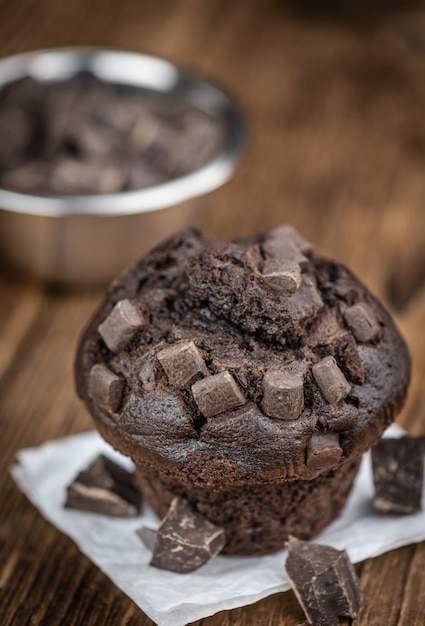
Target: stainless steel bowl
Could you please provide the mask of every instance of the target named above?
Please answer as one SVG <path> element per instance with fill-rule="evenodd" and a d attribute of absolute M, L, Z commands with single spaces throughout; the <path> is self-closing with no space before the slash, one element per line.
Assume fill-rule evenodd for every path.
<path fill-rule="evenodd" d="M 71 79 L 83 72 L 109 83 L 147 88 L 168 95 L 182 94 L 195 106 L 209 113 L 218 113 L 225 122 L 227 132 L 221 153 L 209 163 L 192 173 L 146 189 L 105 195 L 53 196 L 37 196 L 0 189 L 0 254 L 15 269 L 50 282 L 73 284 L 103 283 L 109 280 L 128 264 L 164 238 L 196 220 L 203 206 L 200 197 L 222 185 L 232 175 L 241 153 L 245 137 L 245 125 L 242 115 L 230 97 L 214 86 L 180 69 L 168 61 L 142 54 L 93 48 L 65 48 L 26 53 L 0 60 L 0 88 L 6 84 L 24 77 L 31 77 L 47 83 Z"/>

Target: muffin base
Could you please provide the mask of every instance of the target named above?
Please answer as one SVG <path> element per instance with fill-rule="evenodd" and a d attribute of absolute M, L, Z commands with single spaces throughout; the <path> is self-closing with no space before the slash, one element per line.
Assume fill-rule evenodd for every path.
<path fill-rule="evenodd" d="M 215 491 L 180 484 L 175 480 L 139 466 L 136 467 L 136 481 L 143 494 L 146 501 L 160 518 L 164 517 L 173 497 L 181 496 L 188 500 L 192 506 L 209 520 L 225 529 L 226 533 L 226 546 L 222 552 L 235 555 L 261 555 L 270 553 L 283 548 L 287 538 L 290 534 L 302 539 L 308 539 L 316 535 L 340 514 L 349 494 L 360 463 L 360 458 L 355 458 L 343 464 L 334 470 L 330 470 L 311 480 L 295 480 L 273 484 L 246 486 L 242 488 L 232 488 Z"/>

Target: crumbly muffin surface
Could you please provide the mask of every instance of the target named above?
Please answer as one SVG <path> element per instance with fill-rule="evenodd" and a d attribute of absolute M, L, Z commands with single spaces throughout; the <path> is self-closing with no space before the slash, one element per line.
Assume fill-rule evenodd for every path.
<path fill-rule="evenodd" d="M 105 439 L 140 465 L 198 486 L 220 487 L 313 478 L 358 456 L 376 442 L 403 402 L 411 369 L 406 347 L 386 310 L 345 267 L 315 255 L 311 245 L 288 226 L 253 237 L 224 245 L 213 244 L 192 228 L 160 245 L 114 281 L 104 301 L 82 337 L 76 363 L 77 388 Z"/>

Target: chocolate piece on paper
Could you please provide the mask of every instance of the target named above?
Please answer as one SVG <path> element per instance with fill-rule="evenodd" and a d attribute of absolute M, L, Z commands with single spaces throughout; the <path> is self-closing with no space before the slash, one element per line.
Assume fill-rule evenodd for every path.
<path fill-rule="evenodd" d="M 295 293 L 299 288 L 301 284 L 301 269 L 298 263 L 291 260 L 285 260 L 272 259 L 266 261 L 263 270 L 263 277 L 267 284 L 275 290 L 280 292 L 285 296 L 289 296 Z"/>
<path fill-rule="evenodd" d="M 262 383 L 264 395 L 262 404 L 262 408 L 265 414 L 271 417 L 287 420 L 293 420 L 298 418 L 303 408 L 304 402 L 303 376 L 299 373 L 293 372 L 287 369 L 278 370 L 270 369 L 265 372 Z"/>
<path fill-rule="evenodd" d="M 180 573 L 187 573 L 192 572 L 204 565 L 219 553 L 225 545 L 225 530 L 211 523 L 201 515 L 192 510 L 187 502 L 179 498 L 174 498 L 165 517 L 158 529 L 153 548 L 153 556 L 150 564 L 158 568 Z"/>
<path fill-rule="evenodd" d="M 402 515 L 412 514 L 421 510 L 421 505 L 423 486 L 424 454 L 424 447 L 421 438 L 411 438 L 406 436 L 399 439 L 391 438 L 385 438 L 372 448 L 372 461 L 375 490 L 374 503 L 375 510 L 383 514 Z"/>
<path fill-rule="evenodd" d="M 330 469 L 338 464 L 342 455 L 342 449 L 340 446 L 339 437 L 336 433 L 326 432 L 328 433 L 320 432 L 312 435 L 309 439 L 307 445 L 306 465 L 309 469 L 314 470 Z"/>
<path fill-rule="evenodd" d="M 193 383 L 198 379 L 209 374 L 204 362 L 196 346 L 193 341 L 183 341 L 165 348 L 157 353 L 157 357 L 167 375 L 170 384 L 179 389 L 183 389 L 188 385 Z"/>
<path fill-rule="evenodd" d="M 343 314 L 345 321 L 352 331 L 356 339 L 361 342 L 368 342 L 376 339 L 379 334 L 380 330 L 379 324 L 373 311 L 367 304 L 360 302 L 346 309 Z"/>
<path fill-rule="evenodd" d="M 138 515 L 141 502 L 141 495 L 135 484 L 132 474 L 103 455 L 99 455 L 86 469 L 79 473 L 73 482 L 67 487 L 67 499 L 64 507 L 114 517 L 134 517 Z"/>
<path fill-rule="evenodd" d="M 152 551 L 155 542 L 157 531 L 147 527 L 143 526 L 135 531 L 137 535 L 141 540 L 145 547 L 151 551 Z"/>
<path fill-rule="evenodd" d="M 126 346 L 134 337 L 144 324 L 144 319 L 142 313 L 127 299 L 123 299 L 116 304 L 106 319 L 98 326 L 98 330 L 107 347 L 113 352 L 117 352 Z"/>
<path fill-rule="evenodd" d="M 202 414 L 206 417 L 211 417 L 246 403 L 246 400 L 238 385 L 232 376 L 228 371 L 223 371 L 218 374 L 209 376 L 196 382 L 191 389 L 196 403 Z"/>
<path fill-rule="evenodd" d="M 343 373 L 332 356 L 327 356 L 317 363 L 312 368 L 312 373 L 323 395 L 330 405 L 334 405 L 345 399 L 351 390 L 351 386 L 346 379 Z"/>
<path fill-rule="evenodd" d="M 341 617 L 355 618 L 360 612 L 362 595 L 358 577 L 345 551 L 339 551 L 331 547 L 298 540 L 294 537 L 289 537 L 287 544 L 288 555 L 285 565 L 287 575 L 296 596 L 305 613 L 310 624 L 314 626 L 339 626 Z"/>
<path fill-rule="evenodd" d="M 124 384 L 122 379 L 103 364 L 96 364 L 90 369 L 88 388 L 88 396 L 102 408 L 108 411 L 116 412 L 121 404 Z"/>

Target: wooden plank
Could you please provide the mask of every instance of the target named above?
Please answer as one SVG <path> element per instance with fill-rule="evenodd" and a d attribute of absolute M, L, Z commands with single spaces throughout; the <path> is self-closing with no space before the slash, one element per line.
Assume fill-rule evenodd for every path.
<path fill-rule="evenodd" d="M 0 307 L 0 381 L 16 357 L 21 345 L 35 320 L 39 312 L 42 303 L 43 295 L 42 290 L 23 286 L 15 287 L 3 280 L 0 280 L 0 290 L 2 296 Z"/>

